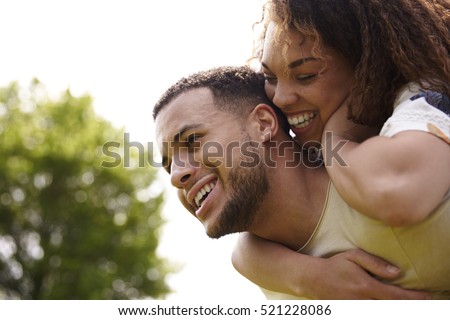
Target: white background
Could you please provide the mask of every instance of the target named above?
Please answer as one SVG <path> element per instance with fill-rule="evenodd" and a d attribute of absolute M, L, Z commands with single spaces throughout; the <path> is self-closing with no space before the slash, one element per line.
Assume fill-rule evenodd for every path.
<path fill-rule="evenodd" d="M 262 10 L 262 0 L 146 0 L 0 0 L 0 85 L 5 86 L 12 80 L 26 86 L 34 76 L 39 79 L 51 93 L 55 94 L 69 88 L 74 95 L 89 94 L 93 96 L 95 109 L 98 114 L 130 133 L 130 140 L 145 143 L 153 140 L 153 121 L 151 115 L 153 105 L 165 89 L 180 78 L 194 72 L 222 65 L 243 65 L 250 56 L 253 37 L 252 26 L 260 17 Z M 181 271 L 171 276 L 168 280 L 175 293 L 170 295 L 168 299 L 193 300 L 200 301 L 206 299 L 264 299 L 258 288 L 239 275 L 231 266 L 230 256 L 235 236 L 230 236 L 217 240 L 208 239 L 201 224 L 190 216 L 177 202 L 173 192 L 167 192 L 167 204 L 163 213 L 168 222 L 163 231 L 159 253 L 182 267 Z M 161 174 L 162 183 L 167 185 L 168 175 Z"/>

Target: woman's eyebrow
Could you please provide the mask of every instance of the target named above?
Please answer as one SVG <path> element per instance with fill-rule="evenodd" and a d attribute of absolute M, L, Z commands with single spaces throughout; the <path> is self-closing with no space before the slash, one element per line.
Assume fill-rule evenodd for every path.
<path fill-rule="evenodd" d="M 293 69 L 307 62 L 311 61 L 315 61 L 320 60 L 314 57 L 305 57 L 307 58 L 302 58 L 294 61 L 288 64 L 288 68 L 291 69 Z M 269 71 L 270 71 L 270 69 L 266 63 L 262 62 L 261 61 L 261 65 L 266 69 Z"/>
<path fill-rule="evenodd" d="M 305 57 L 307 58 L 302 58 L 294 61 L 288 64 L 288 68 L 292 69 L 297 67 L 309 61 L 316 61 L 319 59 L 312 57 Z"/>

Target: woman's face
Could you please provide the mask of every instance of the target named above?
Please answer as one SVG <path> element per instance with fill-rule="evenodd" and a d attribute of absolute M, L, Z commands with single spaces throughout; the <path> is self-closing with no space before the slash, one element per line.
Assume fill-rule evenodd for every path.
<path fill-rule="evenodd" d="M 295 135 L 298 142 L 302 145 L 311 142 L 320 142 L 325 124 L 331 116 L 345 101 L 349 94 L 353 80 L 354 70 L 342 56 L 334 51 L 324 48 L 319 48 L 321 52 L 320 57 L 313 52 L 314 43 L 312 38 L 304 36 L 297 31 L 283 31 L 277 35 L 276 31 L 278 27 L 276 23 L 271 22 L 267 30 L 263 51 L 262 62 L 263 73 L 266 77 L 265 89 L 268 96 L 283 112 L 287 116 L 291 129 Z M 285 54 L 286 47 L 286 42 L 290 42 Z"/>

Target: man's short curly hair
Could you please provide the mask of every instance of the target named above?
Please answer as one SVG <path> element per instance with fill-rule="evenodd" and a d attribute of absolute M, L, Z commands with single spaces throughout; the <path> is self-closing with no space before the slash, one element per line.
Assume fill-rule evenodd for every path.
<path fill-rule="evenodd" d="M 181 79 L 169 88 L 161 97 L 154 107 L 153 112 L 153 118 L 155 119 L 160 111 L 175 98 L 184 93 L 193 89 L 204 88 L 210 89 L 213 95 L 216 107 L 224 111 L 240 115 L 248 112 L 260 103 L 272 104 L 264 92 L 264 79 L 263 75 L 256 72 L 245 66 L 239 67 L 220 67 L 196 73 Z"/>
<path fill-rule="evenodd" d="M 195 73 L 187 77 L 182 78 L 168 89 L 166 91 L 155 105 L 153 111 L 153 117 L 155 121 L 159 112 L 173 100 L 182 94 L 191 90 L 201 88 L 206 88 L 212 91 L 214 102 L 214 106 L 220 110 L 234 114 L 238 116 L 243 116 L 249 113 L 259 104 L 263 103 L 272 107 L 275 111 L 278 117 L 279 124 L 283 131 L 288 132 L 289 126 L 286 119 L 282 113 L 268 98 L 264 90 L 265 79 L 263 75 L 254 71 L 249 66 L 241 66 L 237 67 L 220 67 Z"/>

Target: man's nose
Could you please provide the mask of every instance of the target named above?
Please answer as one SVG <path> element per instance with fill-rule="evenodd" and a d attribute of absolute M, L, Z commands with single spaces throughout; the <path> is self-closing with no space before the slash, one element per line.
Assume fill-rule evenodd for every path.
<path fill-rule="evenodd" d="M 174 187 L 179 188 L 185 188 L 189 184 L 191 179 L 195 173 L 195 166 L 188 161 L 183 161 L 179 159 L 177 161 L 173 161 L 171 165 L 171 182 Z"/>

